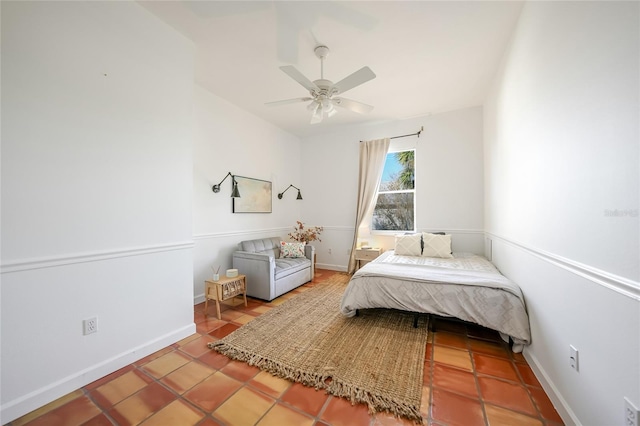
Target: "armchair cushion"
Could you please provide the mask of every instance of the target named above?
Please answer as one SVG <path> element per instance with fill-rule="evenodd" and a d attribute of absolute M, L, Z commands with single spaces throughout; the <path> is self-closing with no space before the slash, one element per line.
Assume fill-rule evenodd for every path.
<path fill-rule="evenodd" d="M 280 259 L 276 259 L 275 264 L 276 264 L 275 277 L 277 281 L 278 279 L 292 274 L 310 267 L 310 260 L 306 258 L 282 258 Z"/>
<path fill-rule="evenodd" d="M 280 258 L 280 238 L 276 237 L 260 239 L 253 240 L 243 241 L 239 244 L 239 250 L 248 252 L 257 253 L 268 254 L 273 256 L 276 258 Z"/>

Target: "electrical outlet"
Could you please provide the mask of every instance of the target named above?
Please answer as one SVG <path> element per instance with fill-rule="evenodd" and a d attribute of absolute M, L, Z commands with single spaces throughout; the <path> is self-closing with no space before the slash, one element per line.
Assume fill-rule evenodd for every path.
<path fill-rule="evenodd" d="M 328 254 L 332 255 L 330 254 L 332 254 L 332 250 L 330 247 L 328 250 Z"/>
<path fill-rule="evenodd" d="M 571 368 L 576 369 L 574 370 L 579 371 L 578 356 L 578 350 L 572 345 L 570 345 L 570 349 L 569 360 Z"/>
<path fill-rule="evenodd" d="M 638 409 L 631 402 L 627 397 L 624 398 L 625 404 L 625 409 L 624 426 L 639 426 L 639 419 L 640 413 Z"/>
<path fill-rule="evenodd" d="M 98 326 L 97 317 L 93 317 L 88 319 L 83 320 L 83 334 L 86 335 L 96 333 L 98 330 Z"/>

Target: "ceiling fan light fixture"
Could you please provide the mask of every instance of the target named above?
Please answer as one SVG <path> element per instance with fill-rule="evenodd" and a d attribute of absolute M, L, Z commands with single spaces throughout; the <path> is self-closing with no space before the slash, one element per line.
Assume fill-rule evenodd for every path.
<path fill-rule="evenodd" d="M 322 102 L 323 112 L 329 117 L 330 117 L 336 114 L 337 110 L 334 106 L 332 101 L 328 99 L 327 99 Z"/>
<path fill-rule="evenodd" d="M 310 124 L 317 124 L 321 122 L 323 118 L 322 105 L 322 104 L 316 101 L 316 105 L 314 109 L 313 110 Z"/>

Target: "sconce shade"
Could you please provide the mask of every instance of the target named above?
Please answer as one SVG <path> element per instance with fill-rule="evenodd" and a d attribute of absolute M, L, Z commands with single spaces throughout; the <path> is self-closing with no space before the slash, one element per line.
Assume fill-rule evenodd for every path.
<path fill-rule="evenodd" d="M 232 176 L 232 188 L 231 197 L 234 198 L 239 198 L 241 197 L 239 191 L 237 187 L 237 183 L 235 180 L 234 175 L 232 175 L 230 171 L 227 174 L 219 184 L 215 185 L 213 185 L 212 189 L 214 193 L 216 193 L 220 192 L 220 189 L 221 185 L 228 176 Z"/>
<path fill-rule="evenodd" d="M 283 192 L 278 194 L 278 199 L 282 199 L 283 198 L 283 194 L 290 188 L 292 187 L 298 190 L 298 193 L 296 198 L 297 200 L 301 200 L 304 198 L 302 198 L 300 189 L 290 184 Z"/>
<path fill-rule="evenodd" d="M 233 198 L 239 198 L 241 197 L 238 189 L 238 185 L 234 178 L 233 181 L 231 196 Z"/>

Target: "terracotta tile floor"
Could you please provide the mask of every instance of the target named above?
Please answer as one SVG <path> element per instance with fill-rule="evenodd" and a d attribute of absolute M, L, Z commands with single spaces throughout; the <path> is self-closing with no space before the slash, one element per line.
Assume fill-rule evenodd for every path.
<path fill-rule="evenodd" d="M 364 404 L 353 406 L 344 399 L 272 376 L 244 363 L 233 361 L 207 348 L 205 344 L 223 337 L 272 308 L 322 282 L 336 272 L 318 269 L 315 280 L 269 303 L 251 299 L 247 308 L 240 303 L 223 307 L 222 320 L 215 318 L 215 307 L 210 306 L 210 316 L 204 314 L 204 304 L 195 306 L 194 315 L 197 333 L 59 399 L 10 423 L 9 426 L 36 425 L 157 425 L 161 426 L 216 425 L 319 425 L 347 426 L 409 425 L 413 423 L 382 412 L 371 418 Z M 436 319 L 436 332 L 430 335 L 427 345 L 421 410 L 426 424 L 435 426 L 460 425 L 536 425 L 558 426 L 562 421 L 522 355 L 512 353 L 495 332 L 467 323 Z"/>

